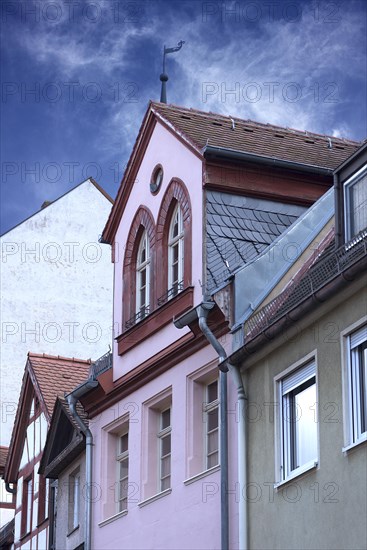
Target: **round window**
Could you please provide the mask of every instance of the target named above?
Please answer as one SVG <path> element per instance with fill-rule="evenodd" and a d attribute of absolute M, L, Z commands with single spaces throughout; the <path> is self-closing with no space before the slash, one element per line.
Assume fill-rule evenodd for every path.
<path fill-rule="evenodd" d="M 157 165 L 153 171 L 150 184 L 150 189 L 153 194 L 155 194 L 158 192 L 162 182 L 163 178 L 163 170 L 161 166 L 162 165 Z"/>

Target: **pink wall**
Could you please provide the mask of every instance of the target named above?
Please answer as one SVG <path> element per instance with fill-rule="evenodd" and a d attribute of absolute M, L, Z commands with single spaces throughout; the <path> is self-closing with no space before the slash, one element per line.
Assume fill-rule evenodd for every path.
<path fill-rule="evenodd" d="M 115 263 L 114 316 L 115 336 L 121 333 L 122 303 L 122 271 L 126 240 L 134 217 L 140 205 L 145 205 L 150 209 L 156 222 L 160 206 L 165 192 L 172 178 L 176 177 L 182 180 L 190 193 L 192 212 L 192 248 L 193 252 L 192 267 L 192 282 L 195 287 L 194 294 L 194 302 L 198 304 L 201 300 L 201 287 L 198 280 L 202 280 L 202 235 L 203 231 L 202 222 L 203 217 L 202 208 L 202 162 L 158 122 L 154 130 L 142 162 L 126 208 L 115 239 L 119 243 L 118 250 L 118 259 Z M 117 344 L 114 345 L 114 380 L 148 358 L 155 352 L 168 345 L 184 335 L 185 330 L 178 331 L 172 324 L 168 326 L 160 333 L 147 340 L 140 346 L 122 357 L 117 355 Z M 160 191 L 155 196 L 151 194 L 149 185 L 153 169 L 158 163 L 163 166 L 164 176 Z"/>
<path fill-rule="evenodd" d="M 208 346 L 132 394 L 94 419 L 91 426 L 94 438 L 94 479 L 100 480 L 93 509 L 93 548 L 126 548 L 195 549 L 220 548 L 220 475 L 219 469 L 189 484 L 183 482 L 189 478 L 188 462 L 192 452 L 190 445 L 192 423 L 203 419 L 192 419 L 193 409 L 190 402 L 189 377 L 205 365 L 215 368 L 217 363 L 215 351 Z M 146 438 L 143 403 L 168 387 L 172 387 L 172 492 L 142 507 L 137 504 L 145 499 L 144 488 L 145 466 L 147 453 L 156 451 L 145 447 Z M 106 445 L 106 427 L 130 411 L 129 432 L 129 483 L 131 487 L 131 500 L 128 504 L 128 513 L 102 526 L 97 524 L 111 516 L 111 508 L 106 507 L 106 501 L 113 498 L 110 472 L 105 467 L 108 454 L 116 452 L 113 444 Z M 229 415 L 230 473 L 229 489 L 235 491 L 236 475 L 236 438 L 235 391 L 229 377 L 229 410 L 234 412 Z M 237 548 L 237 496 L 233 492 L 230 496 L 231 548 Z"/>

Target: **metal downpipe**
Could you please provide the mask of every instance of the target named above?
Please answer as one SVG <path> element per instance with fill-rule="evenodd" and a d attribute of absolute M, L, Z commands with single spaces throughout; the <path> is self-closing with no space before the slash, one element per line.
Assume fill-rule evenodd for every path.
<path fill-rule="evenodd" d="M 200 304 L 197 309 L 199 325 L 201 331 L 219 355 L 220 380 L 220 470 L 221 488 L 220 492 L 221 496 L 221 550 L 229 550 L 229 521 L 228 498 L 228 430 L 227 411 L 228 407 L 227 390 L 227 378 L 226 373 L 228 369 L 225 365 L 220 365 L 226 358 L 226 354 L 224 349 L 212 333 L 207 324 L 207 318 L 209 309 Z"/>
<path fill-rule="evenodd" d="M 76 388 L 73 392 L 66 396 L 71 413 L 77 424 L 85 436 L 86 440 L 86 487 L 85 526 L 85 550 L 91 550 L 91 521 L 92 501 L 92 497 L 91 493 L 92 489 L 92 455 L 93 437 L 91 432 L 77 413 L 76 404 L 80 397 L 85 393 L 98 385 L 97 381 L 89 380 L 84 384 Z"/>
<path fill-rule="evenodd" d="M 226 505 L 225 515 L 221 517 L 226 521 L 226 534 L 222 531 L 222 549 L 224 548 L 223 544 L 226 539 L 227 549 L 229 545 L 228 490 L 228 433 L 227 410 L 228 406 L 227 399 L 227 379 L 226 372 L 230 370 L 235 385 L 237 390 L 238 408 L 237 430 L 238 442 L 238 479 L 242 496 L 239 503 L 239 550 L 247 550 L 248 546 L 248 527 L 247 514 L 248 516 L 246 495 L 247 485 L 247 456 L 246 433 L 246 397 L 241 375 L 238 369 L 228 361 L 227 355 L 223 347 L 209 328 L 207 324 L 207 317 L 210 309 L 202 305 L 197 308 L 200 329 L 218 354 L 219 358 L 220 381 L 225 380 L 225 409 L 223 419 L 225 422 L 225 440 L 223 437 L 223 442 L 225 446 L 225 457 L 222 457 L 222 445 L 221 448 L 221 476 L 222 492 L 224 487 L 226 488 L 226 496 L 221 498 L 222 507 Z M 222 479 L 222 458 L 224 461 L 226 469 Z M 221 409 L 221 423 L 222 421 L 222 407 Z"/>

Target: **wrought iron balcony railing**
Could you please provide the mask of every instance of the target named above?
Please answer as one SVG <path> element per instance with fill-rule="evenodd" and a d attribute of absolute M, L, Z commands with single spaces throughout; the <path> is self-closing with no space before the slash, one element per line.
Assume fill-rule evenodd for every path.
<path fill-rule="evenodd" d="M 144 319 L 149 313 L 150 312 L 149 307 L 143 307 L 133 316 L 128 320 L 127 320 L 125 324 L 125 328 L 128 329 L 132 327 L 140 321 Z"/>
<path fill-rule="evenodd" d="M 185 282 L 181 281 L 177 283 L 176 283 L 164 294 L 160 297 L 158 298 L 157 302 L 158 306 L 162 306 L 163 305 L 172 298 L 174 297 L 180 292 L 184 290 L 184 283 Z"/>

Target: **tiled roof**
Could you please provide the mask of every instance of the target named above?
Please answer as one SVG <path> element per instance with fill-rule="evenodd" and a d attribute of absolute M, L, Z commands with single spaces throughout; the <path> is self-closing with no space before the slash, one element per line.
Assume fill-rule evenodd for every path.
<path fill-rule="evenodd" d="M 286 204 L 269 200 L 238 196 L 209 190 L 207 194 L 207 215 L 206 236 L 207 258 L 207 288 L 209 292 L 216 288 L 238 267 L 251 261 L 269 245 L 307 209 L 305 207 Z"/>
<path fill-rule="evenodd" d="M 28 357 L 29 365 L 33 371 L 49 415 L 51 417 L 53 410 L 57 396 L 63 398 L 65 392 L 69 394 L 75 387 L 88 378 L 91 361 L 41 354 L 28 353 Z"/>
<path fill-rule="evenodd" d="M 152 102 L 153 111 L 165 119 L 177 130 L 201 150 L 207 145 L 226 148 L 273 158 L 316 166 L 330 169 L 334 169 L 357 150 L 361 143 L 341 138 L 329 136 L 247 120 L 165 104 Z"/>
<path fill-rule="evenodd" d="M 68 417 L 70 421 L 73 425 L 75 429 L 79 432 L 81 431 L 79 426 L 76 422 L 70 411 L 66 398 L 62 396 L 58 396 L 58 399 L 65 413 Z M 86 426 L 88 426 L 88 419 L 87 414 L 79 400 L 76 404 L 76 409 L 79 416 L 82 419 Z M 55 407 L 56 409 L 56 404 Z"/>

